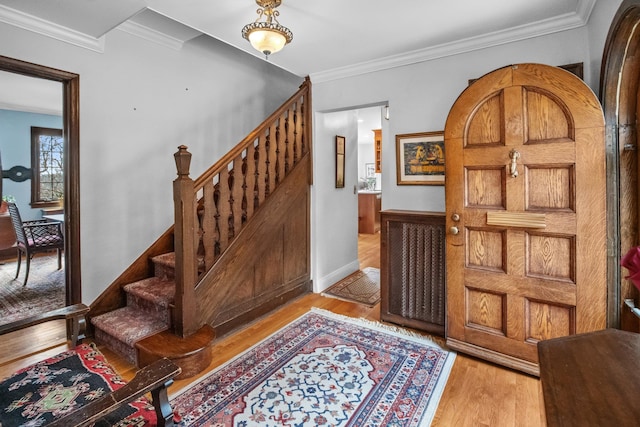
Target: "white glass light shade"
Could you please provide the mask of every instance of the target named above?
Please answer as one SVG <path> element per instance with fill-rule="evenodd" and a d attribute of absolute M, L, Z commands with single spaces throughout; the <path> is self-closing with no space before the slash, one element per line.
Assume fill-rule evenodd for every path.
<path fill-rule="evenodd" d="M 285 36 L 279 32 L 268 29 L 255 29 L 248 34 L 248 37 L 251 44 L 255 49 L 267 55 L 275 53 L 281 50 L 287 42 L 287 40 Z"/>

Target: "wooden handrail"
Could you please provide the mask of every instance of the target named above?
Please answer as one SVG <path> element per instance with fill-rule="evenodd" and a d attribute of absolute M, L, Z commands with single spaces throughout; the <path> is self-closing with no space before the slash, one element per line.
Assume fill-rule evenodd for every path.
<path fill-rule="evenodd" d="M 174 236 L 176 263 L 175 271 L 176 281 L 175 308 L 171 314 L 175 332 L 183 337 L 191 335 L 201 326 L 194 291 L 200 274 L 206 273 L 226 250 L 259 208 L 300 161 L 311 153 L 311 83 L 307 77 L 298 91 L 276 110 L 238 144 L 194 181 L 189 176 L 190 155 L 186 146 L 181 146 L 175 155 L 178 176 L 174 182 L 175 232 Z"/>

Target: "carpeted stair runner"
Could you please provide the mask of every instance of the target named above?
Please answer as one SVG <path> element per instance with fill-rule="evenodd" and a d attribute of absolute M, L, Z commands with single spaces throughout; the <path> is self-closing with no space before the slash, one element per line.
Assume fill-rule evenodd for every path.
<path fill-rule="evenodd" d="M 207 323 L 189 337 L 179 337 L 172 332 L 171 317 L 171 310 L 174 304 L 175 290 L 175 255 L 171 253 L 152 257 L 154 276 L 125 285 L 123 289 L 126 294 L 127 306 L 92 318 L 91 321 L 95 329 L 95 340 L 123 357 L 136 367 L 143 367 L 163 357 L 169 358 L 181 368 L 182 372 L 175 379 L 187 378 L 201 372 L 210 364 L 212 359 L 211 344 L 216 336 L 214 331 Z M 200 259 L 200 269 L 204 262 Z"/>
<path fill-rule="evenodd" d="M 173 304 L 175 293 L 175 281 L 172 279 L 166 279 L 158 277 L 152 277 L 140 281 L 129 284 L 124 287 L 127 297 L 127 305 L 137 307 L 156 316 L 165 320 L 166 324 L 170 326 L 171 320 L 169 310 L 171 304 Z"/>
<path fill-rule="evenodd" d="M 168 324 L 160 318 L 153 316 L 137 307 L 132 306 L 128 306 L 104 314 L 93 318 L 92 322 L 95 328 L 95 339 L 126 358 L 128 362 L 137 366 L 137 351 L 135 345 L 137 342 L 145 338 L 168 329 Z"/>
<path fill-rule="evenodd" d="M 174 301 L 175 289 L 175 283 L 173 277 L 174 253 L 159 256 L 152 259 L 156 276 L 128 284 L 123 288 L 126 293 L 127 306 L 92 318 L 91 321 L 95 328 L 95 336 L 96 340 L 123 356 L 132 364 L 139 366 L 136 343 L 146 338 L 170 329 L 170 308 Z"/>

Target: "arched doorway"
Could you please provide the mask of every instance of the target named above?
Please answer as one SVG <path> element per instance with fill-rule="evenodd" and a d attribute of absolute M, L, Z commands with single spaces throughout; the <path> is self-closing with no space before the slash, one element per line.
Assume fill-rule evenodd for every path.
<path fill-rule="evenodd" d="M 625 307 L 625 299 L 637 300 L 638 292 L 630 282 L 624 279 L 626 272 L 619 265 L 620 257 L 632 247 L 640 243 L 638 208 L 639 193 L 638 182 L 638 103 L 640 99 L 638 92 L 640 77 L 640 0 L 625 0 L 621 5 L 612 22 L 605 46 L 602 63 L 600 86 L 600 98 L 605 113 L 607 146 L 607 186 L 609 258 L 608 264 L 609 301 L 608 326 L 634 331 L 640 331 L 639 319 Z"/>

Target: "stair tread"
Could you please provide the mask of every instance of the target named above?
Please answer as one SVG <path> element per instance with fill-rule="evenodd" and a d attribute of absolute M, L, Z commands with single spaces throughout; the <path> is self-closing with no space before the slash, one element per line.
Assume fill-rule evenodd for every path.
<path fill-rule="evenodd" d="M 163 320 L 131 307 L 124 307 L 113 311 L 102 314 L 91 319 L 91 323 L 96 327 L 113 336 L 132 347 L 137 342 L 145 338 L 168 329 L 168 325 Z"/>
<path fill-rule="evenodd" d="M 175 281 L 170 279 L 165 279 L 157 277 L 152 277 L 125 285 L 124 290 L 129 293 L 143 299 L 150 301 L 159 306 L 168 307 L 174 302 L 175 292 Z"/>
<path fill-rule="evenodd" d="M 172 267 L 170 268 L 175 268 L 175 252 L 166 253 L 152 257 L 152 262 L 155 264 L 159 264 L 165 266 Z M 201 254 L 197 256 L 198 268 L 201 269 L 204 267 L 204 258 Z"/>
<path fill-rule="evenodd" d="M 173 267 L 175 266 L 175 253 L 173 252 L 163 254 L 152 257 L 152 262 Z"/>

